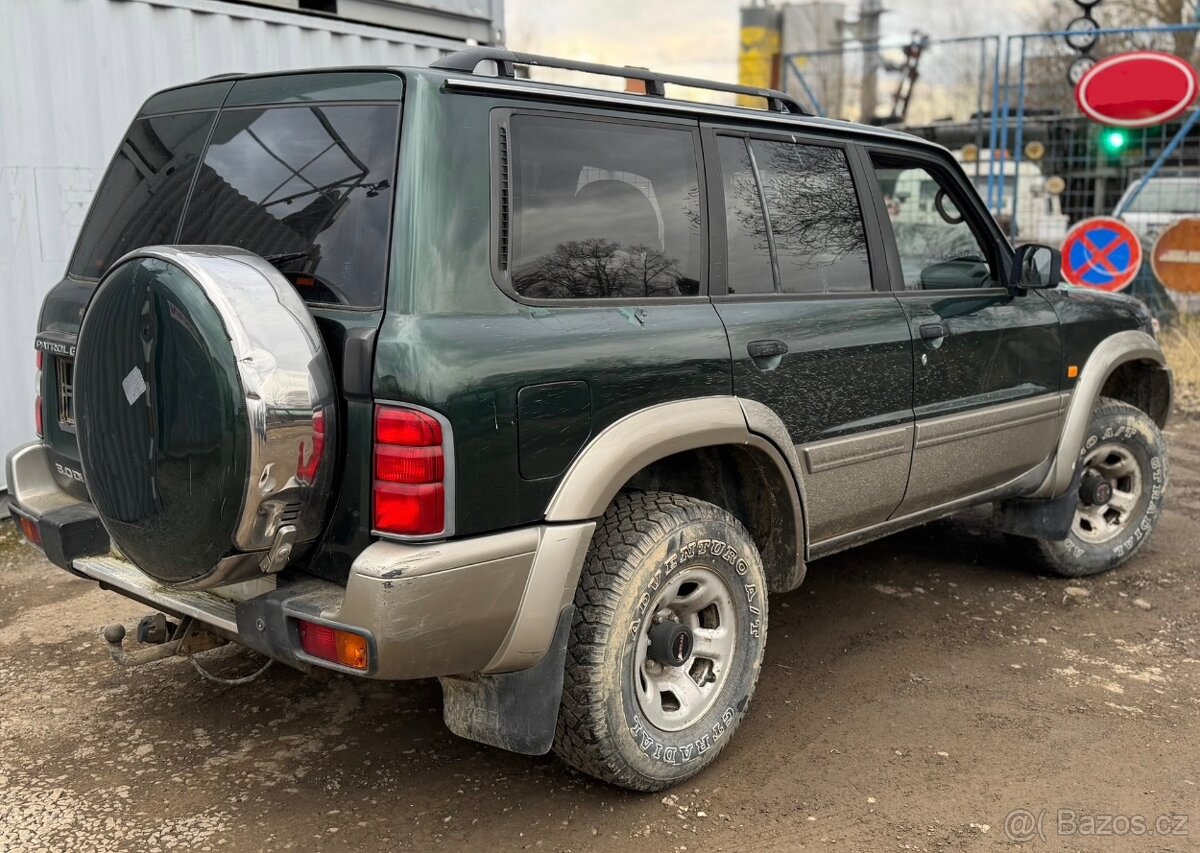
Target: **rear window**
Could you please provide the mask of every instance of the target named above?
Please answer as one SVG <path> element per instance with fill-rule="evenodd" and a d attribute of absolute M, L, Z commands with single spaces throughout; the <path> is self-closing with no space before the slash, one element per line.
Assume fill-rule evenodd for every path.
<path fill-rule="evenodd" d="M 141 246 L 174 242 L 189 187 L 216 113 L 207 111 L 147 118 L 135 121 L 112 161 L 80 236 L 70 267 L 70 274 L 82 278 L 98 278 L 122 255 Z"/>
<path fill-rule="evenodd" d="M 375 306 L 383 302 L 399 123 L 399 105 L 359 104 L 226 110 L 221 113 L 200 170 L 183 225 L 179 243 L 235 245 L 273 260 L 308 301 L 357 306 Z"/>
<path fill-rule="evenodd" d="M 232 245 L 271 259 L 308 302 L 375 308 L 383 302 L 399 133 L 400 104 L 349 104 L 257 107 L 159 116 L 136 121 L 108 172 L 78 244 L 70 273 L 82 278 L 97 278 L 126 251 L 157 243 Z"/>

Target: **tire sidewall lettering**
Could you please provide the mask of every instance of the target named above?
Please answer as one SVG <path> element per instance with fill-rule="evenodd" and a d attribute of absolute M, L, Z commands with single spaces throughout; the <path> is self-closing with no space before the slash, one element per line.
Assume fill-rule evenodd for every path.
<path fill-rule="evenodd" d="M 625 689 L 619 690 L 624 733 L 643 756 L 656 764 L 680 769 L 697 761 L 722 744 L 744 710 L 745 699 L 757 673 L 743 670 L 756 670 L 765 636 L 766 607 L 761 568 L 752 569 L 747 556 L 723 537 L 708 535 L 689 535 L 688 524 L 655 560 L 655 567 L 642 584 L 634 604 L 619 653 L 621 686 L 636 676 L 631 670 L 635 659 L 636 643 L 646 619 L 655 616 L 648 610 L 657 593 L 677 573 L 692 566 L 705 566 L 720 573 L 733 593 L 734 605 L 739 608 L 746 630 L 741 634 L 728 677 L 722 688 L 723 694 L 699 723 L 678 732 L 660 731 L 643 719 L 635 697 Z M 757 562 L 757 554 L 749 558 Z"/>

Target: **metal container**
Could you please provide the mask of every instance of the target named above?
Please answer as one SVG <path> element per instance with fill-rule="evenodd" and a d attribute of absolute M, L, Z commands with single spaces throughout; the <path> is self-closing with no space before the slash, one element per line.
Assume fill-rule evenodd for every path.
<path fill-rule="evenodd" d="M 399 12 L 418 10 L 422 33 L 442 32 L 449 38 L 350 22 L 340 18 L 212 0 L 3 0 L 0 4 L 0 33 L 4 33 L 4 50 L 0 51 L 0 280 L 4 284 L 0 318 L 0 458 L 13 446 L 30 439 L 34 430 L 34 337 L 42 297 L 63 275 L 79 229 L 104 170 L 137 109 L 151 92 L 217 74 L 365 64 L 422 66 L 463 45 L 465 15 L 479 24 L 492 10 L 491 33 L 498 37 L 502 0 L 423 0 L 413 4 L 375 4 L 390 14 L 389 23 L 407 20 Z M 6 486 L 0 468 L 0 491 Z"/>

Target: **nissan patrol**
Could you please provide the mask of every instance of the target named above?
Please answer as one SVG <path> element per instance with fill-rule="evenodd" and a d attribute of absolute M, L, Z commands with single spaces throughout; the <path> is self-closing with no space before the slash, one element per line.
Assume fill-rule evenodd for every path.
<path fill-rule="evenodd" d="M 360 68 L 219 77 L 153 94 L 134 119 L 97 193 L 64 278 L 46 296 L 36 337 L 38 439 L 8 455 L 12 508 L 26 537 L 60 567 L 159 611 L 138 630 L 145 658 L 234 640 L 278 662 L 376 679 L 440 678 L 446 724 L 459 735 L 532 755 L 553 749 L 571 766 L 620 786 L 653 791 L 685 780 L 714 759 L 748 712 L 768 633 L 768 594 L 795 589 L 818 558 L 973 505 L 994 504 L 996 523 L 1031 557 L 1066 577 L 1107 571 L 1131 559 L 1154 533 L 1169 478 L 1162 428 L 1171 405 L 1171 378 L 1146 309 L 1132 299 L 1060 285 L 1059 254 L 1045 245 L 1011 248 L 948 151 L 905 134 L 810 116 L 784 93 L 475 47 L 421 68 Z M 529 80 L 515 71 L 546 65 L 633 83 L 623 92 Z M 760 103 L 759 110 L 677 98 L 679 87 Z M 123 625 L 105 632 L 120 659 Z"/>

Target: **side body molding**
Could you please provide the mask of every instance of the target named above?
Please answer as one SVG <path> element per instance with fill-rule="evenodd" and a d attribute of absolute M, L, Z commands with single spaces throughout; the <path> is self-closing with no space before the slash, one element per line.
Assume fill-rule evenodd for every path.
<path fill-rule="evenodd" d="M 1165 367 L 1166 360 L 1161 348 L 1155 339 L 1143 331 L 1127 330 L 1108 336 L 1096 346 L 1081 370 L 1066 413 L 1054 463 L 1046 478 L 1032 497 L 1041 498 L 1053 498 L 1063 495 L 1071 486 L 1089 421 L 1106 381 L 1115 369 L 1128 362 L 1147 361 Z"/>

